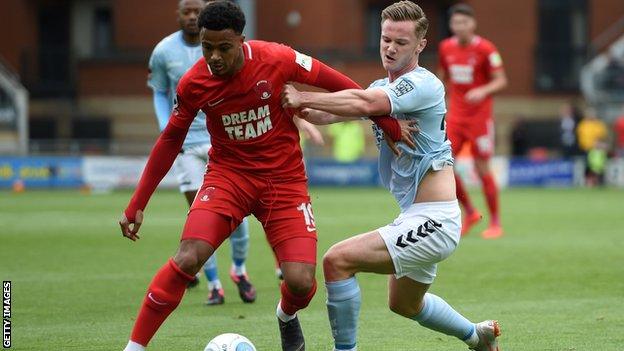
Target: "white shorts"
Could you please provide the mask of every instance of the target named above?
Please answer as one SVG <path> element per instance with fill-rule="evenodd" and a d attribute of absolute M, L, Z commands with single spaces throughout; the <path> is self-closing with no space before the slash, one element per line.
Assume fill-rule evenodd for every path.
<path fill-rule="evenodd" d="M 196 191 L 201 188 L 202 185 L 208 159 L 208 152 L 211 147 L 211 144 L 199 144 L 188 147 L 184 147 L 176 159 L 174 165 L 175 172 L 179 183 L 180 192 Z"/>
<path fill-rule="evenodd" d="M 391 224 L 378 229 L 381 236 L 384 241 L 392 259 L 395 269 L 395 277 L 400 278 L 406 276 L 416 281 L 426 284 L 431 284 L 436 276 L 437 263 L 447 258 L 456 248 L 460 240 L 461 224 L 461 212 L 457 200 L 456 201 L 419 203 L 412 204 L 406 211 L 401 213 Z"/>

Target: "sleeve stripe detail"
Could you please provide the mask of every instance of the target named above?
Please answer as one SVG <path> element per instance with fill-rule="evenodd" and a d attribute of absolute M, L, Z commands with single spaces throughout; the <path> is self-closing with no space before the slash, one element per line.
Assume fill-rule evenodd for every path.
<path fill-rule="evenodd" d="M 245 42 L 243 43 L 246 48 L 247 48 L 248 56 L 249 59 L 253 59 L 252 50 L 250 44 L 247 42 Z"/>

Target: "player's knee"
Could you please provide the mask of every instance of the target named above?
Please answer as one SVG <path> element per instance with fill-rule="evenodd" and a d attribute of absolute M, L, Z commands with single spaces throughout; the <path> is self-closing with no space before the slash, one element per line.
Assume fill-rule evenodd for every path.
<path fill-rule="evenodd" d="M 326 274 L 339 273 L 344 273 L 348 272 L 350 267 L 347 256 L 346 252 L 338 245 L 334 245 L 326 252 L 323 258 L 323 269 Z"/>
<path fill-rule="evenodd" d="M 175 262 L 181 270 L 188 274 L 193 275 L 197 273 L 202 267 L 208 258 L 203 256 L 199 251 L 191 249 L 187 249 L 183 250 L 181 248 L 176 254 L 174 258 Z"/>
<path fill-rule="evenodd" d="M 311 291 L 314 287 L 315 283 L 315 278 L 313 274 L 298 274 L 300 275 L 293 276 L 286 278 L 285 276 L 285 283 L 289 291 L 296 295 L 304 295 Z"/>
<path fill-rule="evenodd" d="M 201 268 L 202 264 L 200 264 L 196 254 L 186 251 L 184 252 L 178 252 L 174 258 L 174 260 L 178 267 L 183 271 L 188 274 L 193 275 Z M 198 266 L 199 263 L 199 268 Z"/>
<path fill-rule="evenodd" d="M 476 160 L 475 163 L 475 169 L 479 177 L 482 178 L 490 173 L 489 161 L 485 160 Z"/>
<path fill-rule="evenodd" d="M 393 312 L 397 314 L 407 318 L 411 318 L 417 315 L 419 311 L 419 307 L 412 304 L 407 304 L 403 302 L 392 299 L 389 299 L 388 304 L 389 309 Z"/>

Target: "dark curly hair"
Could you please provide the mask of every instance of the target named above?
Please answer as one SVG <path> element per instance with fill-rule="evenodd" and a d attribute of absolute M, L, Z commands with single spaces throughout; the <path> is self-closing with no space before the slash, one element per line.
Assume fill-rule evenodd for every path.
<path fill-rule="evenodd" d="M 238 5 L 230 1 L 224 0 L 212 1 L 207 4 L 201 12 L 199 16 L 198 24 L 200 28 L 205 28 L 209 30 L 222 31 L 220 30 L 231 29 L 238 35 L 242 34 L 246 22 L 244 14 Z"/>

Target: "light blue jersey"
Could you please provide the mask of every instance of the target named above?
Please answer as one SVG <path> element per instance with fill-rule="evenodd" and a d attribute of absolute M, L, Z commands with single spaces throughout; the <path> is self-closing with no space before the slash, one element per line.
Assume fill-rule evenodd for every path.
<path fill-rule="evenodd" d="M 380 151 L 379 160 L 379 172 L 382 183 L 395 197 L 403 213 L 414 201 L 419 184 L 430 169 L 435 171 L 453 163 L 451 145 L 446 136 L 445 116 L 446 112 L 443 83 L 433 74 L 420 66 L 413 70 L 397 78 L 394 82 L 390 83 L 388 78 L 381 79 L 372 83 L 369 88 L 380 88 L 387 94 L 391 103 L 391 116 L 401 120 L 415 120 L 418 124 L 419 132 L 414 136 L 417 149 L 411 149 L 402 143 L 398 145 L 402 152 L 400 157 L 396 157 L 384 141 L 382 132 L 374 125 L 374 129 L 378 147 Z"/>
<path fill-rule="evenodd" d="M 182 31 L 178 31 L 164 38 L 155 48 L 150 58 L 149 64 L 150 74 L 148 80 L 148 85 L 154 90 L 156 107 L 157 109 L 156 113 L 161 131 L 166 127 L 173 105 L 173 101 L 178 83 L 181 78 L 202 56 L 202 52 L 201 45 L 193 46 L 188 45 L 184 40 Z M 200 144 L 210 143 L 210 136 L 208 133 L 206 123 L 206 115 L 200 110 L 190 127 L 184 143 L 184 147 Z M 157 99 L 159 94 L 166 94 L 167 98 L 166 113 L 159 113 L 159 104 Z"/>

